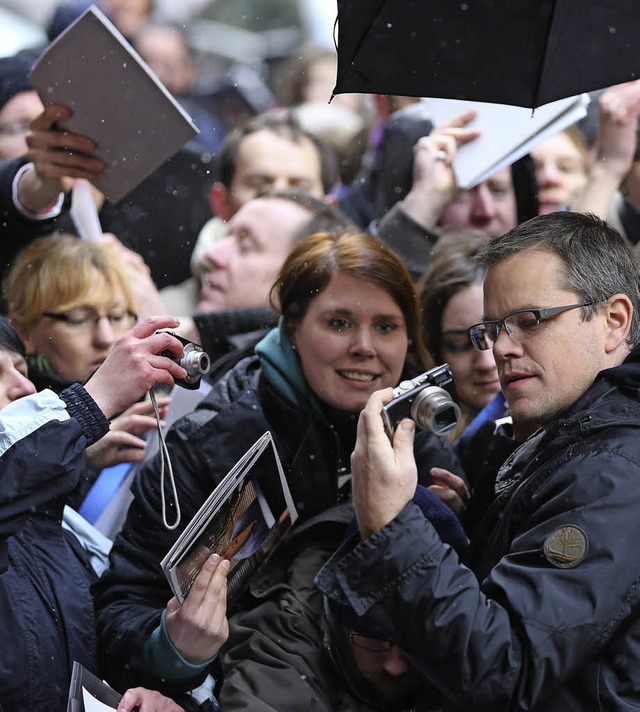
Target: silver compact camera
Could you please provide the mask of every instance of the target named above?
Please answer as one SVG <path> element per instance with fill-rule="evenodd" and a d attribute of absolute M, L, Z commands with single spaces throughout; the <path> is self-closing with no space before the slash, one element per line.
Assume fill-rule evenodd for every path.
<path fill-rule="evenodd" d="M 403 418 L 410 418 L 415 422 L 417 428 L 430 430 L 439 436 L 444 436 L 455 428 L 459 421 L 461 414 L 458 404 L 453 400 L 452 393 L 455 393 L 452 376 L 449 366 L 445 363 L 426 372 L 411 380 L 402 381 L 393 391 L 393 398 L 382 407 L 382 417 L 385 429 L 391 439 L 396 427 Z"/>
<path fill-rule="evenodd" d="M 211 365 L 210 357 L 200 346 L 183 338 L 172 332 L 168 332 L 182 343 L 184 348 L 184 353 L 182 358 L 178 359 L 169 351 L 164 351 L 161 355 L 168 357 L 187 371 L 187 376 L 183 379 L 176 379 L 175 384 L 187 389 L 196 390 L 200 386 L 201 377 L 209 372 Z"/>

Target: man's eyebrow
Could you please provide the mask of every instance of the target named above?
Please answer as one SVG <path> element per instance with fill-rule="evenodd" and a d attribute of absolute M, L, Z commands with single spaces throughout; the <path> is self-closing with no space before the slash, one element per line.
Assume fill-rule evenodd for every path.
<path fill-rule="evenodd" d="M 494 318 L 484 315 L 483 314 L 482 321 L 498 321 L 502 319 L 506 318 L 512 315 L 528 311 L 537 311 L 541 309 L 548 308 L 535 305 L 524 305 L 507 313 L 502 317 Z"/>

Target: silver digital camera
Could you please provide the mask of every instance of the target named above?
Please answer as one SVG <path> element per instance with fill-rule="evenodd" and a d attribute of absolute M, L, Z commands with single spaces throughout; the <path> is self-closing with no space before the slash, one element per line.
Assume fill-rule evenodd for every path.
<path fill-rule="evenodd" d="M 382 407 L 382 417 L 386 432 L 392 438 L 395 428 L 403 418 L 410 418 L 415 422 L 417 428 L 430 430 L 439 436 L 444 436 L 455 428 L 459 421 L 461 414 L 459 406 L 453 399 L 451 394 L 455 392 L 452 375 L 449 366 L 445 363 L 426 372 L 411 380 L 402 381 L 393 391 L 393 398 Z"/>
<path fill-rule="evenodd" d="M 169 351 L 164 351 L 161 355 L 168 357 L 187 371 L 187 376 L 183 379 L 176 379 L 175 384 L 187 389 L 194 390 L 200 386 L 201 377 L 209 372 L 211 365 L 210 357 L 200 346 L 183 338 L 172 332 L 168 332 L 182 343 L 184 348 L 184 354 L 182 358 L 178 359 Z"/>

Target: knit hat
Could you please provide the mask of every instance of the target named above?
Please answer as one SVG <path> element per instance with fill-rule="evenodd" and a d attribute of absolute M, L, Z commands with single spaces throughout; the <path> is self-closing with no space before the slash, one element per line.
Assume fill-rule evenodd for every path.
<path fill-rule="evenodd" d="M 30 81 L 30 72 L 36 58 L 36 55 L 31 51 L 25 50 L 11 56 L 0 58 L 0 110 L 14 96 L 20 92 L 32 90 L 33 88 Z"/>
<path fill-rule="evenodd" d="M 432 524 L 442 541 L 452 547 L 461 557 L 465 555 L 468 549 L 468 538 L 458 518 L 448 506 L 436 495 L 423 485 L 418 485 L 412 501 L 420 508 L 425 517 Z M 385 636 L 379 632 L 364 618 L 360 616 L 347 603 L 339 603 L 333 599 L 325 598 L 329 612 L 338 623 L 351 630 L 372 637 L 384 638 Z M 348 527 L 343 538 L 343 544 L 357 532 L 357 523 L 354 517 Z"/>

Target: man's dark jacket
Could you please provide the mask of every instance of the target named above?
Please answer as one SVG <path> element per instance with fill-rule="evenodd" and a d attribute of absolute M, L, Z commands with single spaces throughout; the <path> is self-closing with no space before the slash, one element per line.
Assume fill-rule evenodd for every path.
<path fill-rule="evenodd" d="M 513 454 L 497 477 L 504 487 L 475 534 L 471 570 L 463 566 L 453 552 L 443 545 L 412 503 L 379 532 L 351 550 L 342 550 L 323 570 L 317 580 L 327 595 L 347 599 L 358 612 L 372 617 L 390 637 L 404 642 L 404 649 L 421 670 L 442 687 L 456 710 L 531 710 L 548 712 L 574 710 L 627 710 L 640 708 L 640 441 L 640 353 L 637 349 L 621 366 L 601 372 L 592 387 L 552 426 L 534 435 Z"/>

